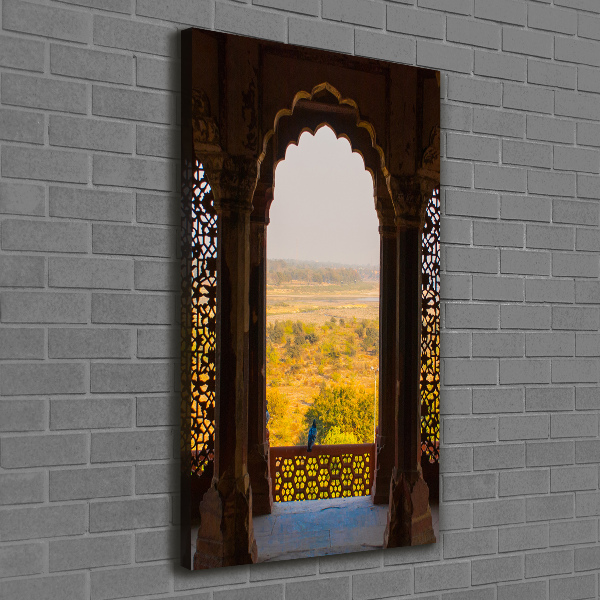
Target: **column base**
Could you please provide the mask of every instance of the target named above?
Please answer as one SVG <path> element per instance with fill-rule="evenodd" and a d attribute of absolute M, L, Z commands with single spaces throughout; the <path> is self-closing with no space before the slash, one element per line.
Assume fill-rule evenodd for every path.
<path fill-rule="evenodd" d="M 201 520 L 193 563 L 193 570 L 253 563 L 257 562 L 257 547 L 253 532 L 252 515 L 252 494 L 248 474 L 237 479 L 223 477 L 218 481 L 213 480 L 211 487 L 205 494 L 200 505 L 200 516 Z"/>
<path fill-rule="evenodd" d="M 433 529 L 431 511 L 429 505 L 429 491 L 419 466 L 418 471 L 414 472 L 400 473 L 394 468 L 390 484 L 388 517 L 384 537 L 384 547 L 389 548 L 396 547 L 422 545 L 437 542 Z"/>
<path fill-rule="evenodd" d="M 254 446 L 250 451 L 248 457 L 248 470 L 250 477 L 252 492 L 252 516 L 258 516 L 271 514 L 272 510 L 272 482 L 269 471 L 269 447 L 267 443 Z"/>

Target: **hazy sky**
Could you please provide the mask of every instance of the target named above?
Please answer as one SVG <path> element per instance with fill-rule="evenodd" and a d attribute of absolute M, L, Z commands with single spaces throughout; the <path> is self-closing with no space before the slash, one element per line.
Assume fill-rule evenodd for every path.
<path fill-rule="evenodd" d="M 324 126 L 313 136 L 306 132 L 301 135 L 298 146 L 290 145 L 287 150 L 285 160 L 278 164 L 275 175 L 275 195 L 270 211 L 270 223 L 267 230 L 267 252 L 270 259 L 280 258 L 351 264 L 379 264 L 379 245 L 378 222 L 374 205 L 372 176 L 365 170 L 362 156 L 352 152 L 349 142 L 343 138 L 338 140 L 330 128 Z"/>

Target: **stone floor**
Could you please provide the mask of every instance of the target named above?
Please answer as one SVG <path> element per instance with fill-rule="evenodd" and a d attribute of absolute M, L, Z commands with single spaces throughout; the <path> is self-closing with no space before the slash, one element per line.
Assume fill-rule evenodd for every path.
<path fill-rule="evenodd" d="M 373 505 L 370 497 L 347 498 L 296 502 L 274 503 L 272 514 L 254 518 L 254 531 L 259 553 L 258 562 L 267 562 L 300 558 L 366 551 L 382 547 L 383 539 L 387 516 L 387 505 Z M 439 540 L 439 511 L 437 506 L 432 506 L 432 516 L 435 535 Z M 196 528 L 192 533 L 192 556 L 195 550 L 195 540 L 197 533 Z"/>

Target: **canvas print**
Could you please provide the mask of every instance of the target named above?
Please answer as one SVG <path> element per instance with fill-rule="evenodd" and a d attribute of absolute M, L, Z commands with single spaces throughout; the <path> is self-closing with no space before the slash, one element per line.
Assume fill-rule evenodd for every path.
<path fill-rule="evenodd" d="M 435 543 L 438 536 L 439 422 L 439 333 L 440 73 L 427 69 L 197 29 L 182 31 L 182 123 L 181 564 L 189 570 Z"/>

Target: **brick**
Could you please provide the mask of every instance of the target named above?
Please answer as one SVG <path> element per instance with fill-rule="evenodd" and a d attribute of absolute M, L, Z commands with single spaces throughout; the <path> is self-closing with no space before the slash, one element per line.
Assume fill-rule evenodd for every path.
<path fill-rule="evenodd" d="M 131 563 L 132 539 L 130 535 L 110 535 L 106 536 L 91 536 L 79 539 L 49 541 L 49 568 L 50 572 L 111 566 Z"/>
<path fill-rule="evenodd" d="M 546 198 L 540 198 L 529 196 L 511 196 L 503 195 L 501 199 L 501 215 L 503 219 L 514 219 L 526 221 L 545 222 L 549 222 L 551 218 L 552 205 L 550 200 Z"/>
<path fill-rule="evenodd" d="M 175 590 L 197 590 L 199 583 L 203 588 L 241 583 L 246 583 L 248 580 L 248 566 L 242 565 L 226 569 L 216 569 L 204 571 L 199 578 L 198 574 L 186 569 L 180 569 L 174 570 L 174 584 Z M 199 600 L 208 600 L 206 595 Z"/>
<path fill-rule="evenodd" d="M 170 505 L 168 497 L 157 497 L 146 499 L 99 501 L 90 503 L 90 533 L 157 527 L 163 527 L 169 524 L 170 514 Z"/>
<path fill-rule="evenodd" d="M 577 14 L 578 20 L 578 28 L 577 32 L 580 37 L 588 38 L 598 40 L 600 40 L 600 18 L 585 14 Z"/>
<path fill-rule="evenodd" d="M 551 320 L 550 306 L 523 306 L 501 305 L 501 329 L 549 329 Z"/>
<path fill-rule="evenodd" d="M 447 92 L 449 100 L 459 101 L 476 104 L 499 106 L 501 105 L 501 99 L 502 91 L 500 82 L 488 81 L 464 77 L 450 76 L 448 79 L 448 88 Z"/>
<path fill-rule="evenodd" d="M 102 155 L 96 155 L 93 159 L 93 184 L 98 185 L 120 186 L 162 191 L 172 191 L 174 187 L 172 165 L 163 161 L 134 158 L 115 157 Z"/>
<path fill-rule="evenodd" d="M 439 506 L 440 521 L 444 524 L 444 530 L 469 529 L 472 527 L 472 503 L 444 503 Z M 388 553 L 384 553 L 384 557 L 388 555 Z"/>
<path fill-rule="evenodd" d="M 577 410 L 591 410 L 597 408 L 600 401 L 600 388 L 594 388 L 578 387 L 576 390 L 576 406 Z"/>
<path fill-rule="evenodd" d="M 540 61 L 528 60 L 527 77 L 527 82 L 546 86 L 573 89 L 576 87 L 576 73 L 571 66 L 561 65 Z"/>
<path fill-rule="evenodd" d="M 191 0 L 180 0 L 166 4 L 161 0 L 138 0 L 136 4 L 135 14 L 165 21 L 170 21 L 203 27 L 212 22 L 214 18 L 214 7 L 212 3 L 206 0 L 197 1 Z"/>
<path fill-rule="evenodd" d="M 573 389 L 569 388 L 543 388 L 528 388 L 526 392 L 526 410 L 543 412 L 552 411 L 574 410 L 575 406 Z M 555 335 L 553 334 L 529 334 L 527 335 L 543 335 L 539 343 L 540 347 L 548 339 L 547 335 Z M 566 345 L 573 341 L 572 336 L 569 336 Z"/>
<path fill-rule="evenodd" d="M 441 275 L 441 292 L 440 292 L 442 300 L 468 300 L 471 296 L 471 281 L 469 275 Z"/>
<path fill-rule="evenodd" d="M 165 56 L 177 56 L 179 41 L 173 28 L 124 19 L 98 15 L 94 15 L 93 40 L 95 45 Z"/>
<path fill-rule="evenodd" d="M 51 328 L 48 333 L 48 357 L 53 358 L 129 358 L 131 354 L 131 346 L 132 338 L 130 332 L 126 329 L 70 328 Z"/>
<path fill-rule="evenodd" d="M 597 432 L 597 418 L 583 414 L 570 414 L 566 415 L 552 415 L 551 420 L 551 438 L 575 438 L 595 436 Z"/>
<path fill-rule="evenodd" d="M 136 207 L 136 222 L 141 223 L 172 225 L 179 225 L 181 208 L 181 199 L 174 196 L 138 193 Z"/>
<path fill-rule="evenodd" d="M 456 563 L 441 564 L 426 566 L 416 566 L 414 570 L 415 589 L 415 593 L 462 588 L 466 588 L 470 586 L 470 564 L 467 562 L 460 562 Z"/>
<path fill-rule="evenodd" d="M 502 105 L 506 108 L 535 112 L 548 113 L 552 113 L 554 108 L 554 97 L 553 93 L 542 88 L 506 83 L 503 89 L 503 100 Z"/>
<path fill-rule="evenodd" d="M 516 527 L 499 528 L 499 552 L 510 552 L 546 548 L 549 544 L 549 526 L 546 524 L 538 525 L 520 525 Z"/>
<path fill-rule="evenodd" d="M 500 277 L 491 277 L 475 275 L 473 278 L 473 290 L 472 294 L 473 300 L 516 301 L 520 301 L 524 300 L 524 282 L 522 278 L 513 278 L 504 276 Z"/>
<path fill-rule="evenodd" d="M 47 37 L 77 42 L 89 42 L 91 35 L 91 15 L 84 12 L 59 8 L 55 6 L 50 7 L 32 3 L 13 0 L 4 0 L 2 15 L 3 28 L 7 30 Z"/>
<path fill-rule="evenodd" d="M 6 323 L 86 323 L 89 318 L 89 309 L 88 298 L 86 294 L 46 292 L 1 292 L 0 297 L 2 304 L 2 321 Z"/>
<path fill-rule="evenodd" d="M 444 558 L 460 558 L 496 553 L 498 543 L 496 531 L 490 529 L 482 531 L 454 532 L 444 534 Z"/>
<path fill-rule="evenodd" d="M 467 357 L 471 355 L 471 337 L 469 333 L 445 333 L 441 335 L 440 345 L 443 355 L 449 357 Z"/>
<path fill-rule="evenodd" d="M 66 434 L 64 435 L 45 435 L 3 438 L 2 443 L 2 450 L 1 465 L 5 468 L 12 468 L 38 466 L 52 466 L 78 464 L 87 462 L 88 449 L 86 436 L 82 434 Z"/>
<path fill-rule="evenodd" d="M 354 46 L 353 31 L 350 27 L 343 25 L 339 25 L 323 21 L 318 21 L 289 17 L 288 30 L 289 42 L 303 46 L 315 47 L 338 52 L 348 53 L 352 53 Z M 272 30 L 272 35 L 277 35 L 281 26 L 279 22 L 272 24 L 276 27 Z M 232 29 L 239 26 L 234 25 L 232 21 L 228 21 L 228 28 Z M 219 15 L 219 8 L 217 8 L 217 15 Z M 281 15 L 271 15 L 279 17 Z M 260 13 L 264 15 L 269 13 Z"/>
<path fill-rule="evenodd" d="M 460 447 L 451 447 L 445 448 L 444 457 L 440 463 L 440 474 L 455 473 L 472 472 L 473 456 L 472 448 Z"/>
<path fill-rule="evenodd" d="M 253 36 L 283 42 L 285 34 L 285 16 L 272 12 L 251 10 L 238 6 L 226 5 L 217 3 L 215 17 L 215 29 L 243 35 Z M 310 35 L 307 27 L 296 24 L 293 31 L 297 41 L 292 41 L 291 26 L 289 43 L 304 45 L 316 45 L 307 40 L 302 44 L 303 33 Z"/>
<path fill-rule="evenodd" d="M 577 520 L 577 521 L 550 523 L 550 546 L 579 544 L 586 543 L 596 542 L 598 537 L 596 528 L 597 520 Z"/>
<path fill-rule="evenodd" d="M 446 27 L 446 37 L 447 41 L 459 43 L 467 45 L 487 48 L 492 49 L 500 49 L 501 29 L 498 25 L 469 19 L 447 16 Z"/>
<path fill-rule="evenodd" d="M 566 34 L 575 34 L 577 31 L 577 14 L 572 11 L 538 4 L 532 4 L 528 6 L 528 26 L 532 28 L 556 32 Z"/>
<path fill-rule="evenodd" d="M 179 158 L 181 142 L 179 130 L 152 126 L 137 125 L 137 133 L 136 150 L 138 155 L 152 156 L 174 158 Z"/>
<path fill-rule="evenodd" d="M 171 96 L 167 94 L 143 91 L 136 91 L 128 89 L 94 85 L 92 93 L 92 114 L 96 115 L 121 118 L 138 121 L 146 121 L 163 124 L 171 123 L 173 109 Z"/>
<path fill-rule="evenodd" d="M 574 555 L 575 571 L 583 571 L 600 569 L 600 547 L 594 546 L 595 547 L 575 548 Z"/>
<path fill-rule="evenodd" d="M 38 42 L 28 39 L 27 40 L 9 36 L 0 35 L 0 66 L 4 67 L 20 69 L 31 71 L 44 72 L 44 58 L 45 50 L 43 42 Z"/>
<path fill-rule="evenodd" d="M 89 228 L 88 224 L 56 222 L 49 222 L 13 219 L 4 222 L 2 228 L 2 249 L 7 250 L 35 251 L 44 252 L 86 252 L 88 248 Z"/>
<path fill-rule="evenodd" d="M 598 440 L 577 440 L 575 443 L 575 462 L 580 463 L 592 463 L 597 462 L 598 458 L 600 455 L 600 445 Z"/>
<path fill-rule="evenodd" d="M 575 196 L 575 178 L 574 174 L 566 173 L 556 173 L 545 171 L 535 171 L 529 170 L 527 173 L 527 191 L 534 194 L 539 194 L 553 196 Z"/>
<path fill-rule="evenodd" d="M 527 247 L 538 249 L 574 250 L 574 229 L 569 227 L 533 225 L 528 224 L 527 227 L 526 243 Z"/>
<path fill-rule="evenodd" d="M 45 214 L 45 193 L 43 187 L 37 185 L 17 183 L 0 183 L 0 213 L 8 214 L 40 216 Z"/>
<path fill-rule="evenodd" d="M 317 597 L 326 598 L 333 600 L 345 600 L 349 597 L 350 587 L 350 577 L 332 577 L 309 581 L 307 580 L 299 582 L 289 582 L 285 584 L 285 596 L 286 600 L 306 600 Z"/>
<path fill-rule="evenodd" d="M 475 192 L 452 190 L 447 190 L 446 195 L 446 214 L 475 217 L 484 217 L 497 218 L 499 215 L 499 202 L 498 195 Z"/>
<path fill-rule="evenodd" d="M 571 121 L 552 117 L 533 115 L 527 115 L 527 138 L 537 140 L 561 143 L 567 143 L 572 144 L 575 140 L 575 123 Z"/>
<path fill-rule="evenodd" d="M 597 330 L 600 324 L 600 314 L 597 308 L 577 307 L 562 307 L 554 306 L 552 309 L 552 325 L 553 329 L 582 330 Z"/>
<path fill-rule="evenodd" d="M 43 114 L 7 109 L 0 109 L 0 139 L 10 141 L 43 144 L 44 140 L 44 118 Z M 0 51 L 2 50 L 0 37 Z"/>
<path fill-rule="evenodd" d="M 524 444 L 495 444 L 489 445 L 478 446 L 474 448 L 474 470 L 492 470 L 522 468 L 525 467 L 525 448 Z M 511 504 L 503 502 L 502 506 Z"/>
<path fill-rule="evenodd" d="M 146 329 L 139 328 L 137 340 L 137 354 L 138 358 L 177 358 L 180 354 L 180 339 L 179 334 L 172 329 L 158 329 L 153 327 Z"/>
<path fill-rule="evenodd" d="M 580 92 L 573 92 L 561 90 L 555 91 L 555 102 L 554 111 L 556 115 L 574 117 L 584 119 L 600 120 L 600 99 L 596 95 L 584 94 Z"/>
<path fill-rule="evenodd" d="M 596 357 L 600 355 L 600 334 L 588 334 L 582 333 L 580 334 L 576 334 L 576 356 L 585 356 Z"/>
<path fill-rule="evenodd" d="M 484 165 L 475 163 L 475 187 L 488 190 L 508 191 L 517 192 L 525 192 L 527 187 L 526 182 L 526 172 L 521 169 L 511 167 Z"/>
<path fill-rule="evenodd" d="M 92 323 L 145 324 L 172 324 L 174 316 L 174 310 L 172 298 L 167 296 L 155 295 L 110 294 L 94 293 L 92 297 Z"/>
<path fill-rule="evenodd" d="M 442 40 L 444 35 L 444 16 L 440 14 L 432 12 L 419 10 L 396 5 L 388 5 L 387 10 L 387 30 L 391 31 Z"/>
<path fill-rule="evenodd" d="M 6 546 L 0 550 L 0 573 L 2 573 L 2 577 L 16 577 L 24 575 L 32 575 L 42 573 L 44 569 L 44 545 L 41 543 L 29 543 Z"/>
<path fill-rule="evenodd" d="M 6 364 L 0 366 L 0 395 L 6 395 L 67 394 L 86 393 L 86 367 L 83 363 L 63 364 L 50 364 L 26 363 L 24 364 Z"/>
<path fill-rule="evenodd" d="M 440 413 L 443 415 L 468 415 L 471 413 L 472 397 L 472 393 L 470 389 L 459 389 L 445 388 L 445 401 L 440 409 Z"/>
<path fill-rule="evenodd" d="M 467 159 L 485 161 L 497 162 L 499 157 L 499 144 L 497 139 L 479 136 L 466 135 L 447 133 L 446 154 L 449 158 Z"/>
<path fill-rule="evenodd" d="M 495 52 L 491 52 L 480 50 L 475 50 L 474 74 L 486 77 L 524 82 L 526 71 L 526 58 Z"/>
<path fill-rule="evenodd" d="M 381 60 L 410 64 L 416 63 L 416 41 L 407 37 L 393 36 L 386 34 L 381 34 L 360 29 L 356 29 L 355 32 L 354 50 L 356 55 L 369 57 Z"/>
<path fill-rule="evenodd" d="M 526 280 L 526 298 L 527 302 L 545 302 L 568 303 L 574 302 L 575 298 L 574 286 L 572 281 L 558 280 L 532 279 Z"/>
<path fill-rule="evenodd" d="M 179 532 L 175 529 L 167 529 L 169 530 L 150 531 L 135 534 L 135 552 L 136 562 L 140 562 L 169 559 L 178 559 L 180 555 L 179 540 Z"/>
<path fill-rule="evenodd" d="M 499 254 L 497 249 L 477 249 L 448 247 L 446 254 L 446 269 L 449 271 L 461 271 L 481 273 L 498 273 Z"/>
<path fill-rule="evenodd" d="M 91 468 L 87 467 L 82 469 L 50 470 L 50 501 L 89 499 L 131 495 L 133 491 L 133 467 Z M 122 564 L 120 562 L 110 564 Z"/>
<path fill-rule="evenodd" d="M 305 560 L 287 561 L 288 566 L 282 569 L 269 568 L 264 565 L 256 569 L 252 569 L 250 575 L 250 582 L 270 579 L 296 577 L 316 574 L 317 570 L 321 573 L 330 573 L 341 572 L 351 570 L 360 570 L 378 568 L 381 564 L 381 557 L 379 553 L 369 553 L 368 555 L 362 554 L 359 559 L 355 554 L 347 554 L 331 555 L 319 557 L 318 566 L 314 560 Z M 285 564 L 282 560 L 278 566 Z"/>
<path fill-rule="evenodd" d="M 21 504 L 40 503 L 46 501 L 46 478 L 44 473 L 40 471 L 34 472 L 26 472 L 10 473 L 0 474 L 0 505 Z M 0 568 L 3 564 L 3 560 L 2 551 L 0 551 Z M 3 576 L 9 576 L 4 570 L 0 570 Z"/>
<path fill-rule="evenodd" d="M 173 375 L 171 365 L 162 363 L 126 364 L 102 363 L 92 363 L 91 368 L 91 391 L 99 393 L 139 393 L 164 392 L 171 391 L 173 384 Z"/>
<path fill-rule="evenodd" d="M 529 166 L 533 167 L 548 168 L 552 168 L 552 147 L 547 144 L 541 144 L 508 140 L 503 140 L 502 145 L 502 160 L 503 164 L 508 164 Z"/>
<path fill-rule="evenodd" d="M 469 329 L 475 328 L 492 329 L 498 328 L 499 320 L 498 307 L 486 304 L 463 304 L 453 303 L 446 306 L 446 327 L 450 328 Z"/>
<path fill-rule="evenodd" d="M 503 525 L 515 523 L 521 523 L 525 521 L 525 504 L 524 499 L 501 499 L 474 503 L 474 518 L 473 523 L 475 527 L 487 527 L 491 525 Z"/>
<path fill-rule="evenodd" d="M 596 577 L 591 575 L 578 576 L 562 578 L 550 579 L 550 600 L 570 600 L 596 597 Z"/>
<path fill-rule="evenodd" d="M 171 566 L 160 565 L 140 566 L 92 571 L 90 575 L 91 589 L 91 600 L 105 600 L 139 595 L 164 593 L 170 590 L 171 582 Z"/>
<path fill-rule="evenodd" d="M 75 429 L 103 429 L 123 427 L 130 427 L 133 421 L 133 406 L 130 399 L 122 398 L 96 398 L 92 400 L 76 399 L 78 400 L 64 399 L 51 401 L 50 416 L 50 428 L 54 430 Z"/>
<path fill-rule="evenodd" d="M 549 419 L 548 415 L 519 415 L 517 416 L 501 416 L 499 419 L 499 427 L 498 438 L 501 440 L 511 440 L 544 439 L 549 437 Z"/>
<path fill-rule="evenodd" d="M 368 0 L 354 0 L 341 4 L 334 1 L 336 0 L 323 0 L 322 15 L 324 19 L 359 25 L 381 29 L 385 26 L 385 6 Z"/>
<path fill-rule="evenodd" d="M 554 168 L 560 170 L 570 170 L 582 172 L 598 173 L 600 169 L 600 152 L 598 151 L 580 148 L 557 146 L 554 149 Z"/>
<path fill-rule="evenodd" d="M 578 359 L 553 359 L 552 363 L 552 382 L 561 383 L 597 383 L 599 375 L 598 371 L 600 364 L 598 360 L 585 360 L 580 358 Z"/>
<path fill-rule="evenodd" d="M 524 356 L 525 340 L 522 334 L 511 333 L 505 334 L 496 333 L 492 335 L 488 334 L 481 334 L 473 333 L 473 356 L 492 357 L 505 357 Z"/>
<path fill-rule="evenodd" d="M 593 41 L 574 39 L 567 37 L 557 36 L 555 42 L 555 59 L 561 61 L 590 65 L 591 66 L 600 66 L 600 59 L 597 52 L 597 44 Z"/>
<path fill-rule="evenodd" d="M 69 535 L 83 535 L 86 530 L 86 504 L 81 503 L 59 506 L 38 506 L 30 508 L 24 508 L 8 509 L 0 511 L 0 522 L 3 542 L 15 540 L 37 539 Z"/>
<path fill-rule="evenodd" d="M 256 0 L 254 4 L 268 8 L 272 8 L 313 16 L 319 16 L 319 4 L 318 0 Z"/>
<path fill-rule="evenodd" d="M 13 432 L 23 432 L 44 430 L 46 426 L 45 422 L 47 410 L 46 403 L 42 400 L 12 400 L 0 402 L 0 431 Z"/>
<path fill-rule="evenodd" d="M 162 494 L 179 492 L 179 478 L 174 476 L 175 463 L 159 463 L 154 461 L 151 463 L 139 463 L 135 465 L 135 494 Z"/>
<path fill-rule="evenodd" d="M 443 180 L 446 181 L 448 186 L 459 187 L 472 187 L 473 179 L 473 167 L 470 163 L 448 160 L 446 160 L 441 162 L 441 170 L 440 175 Z"/>
<path fill-rule="evenodd" d="M 473 11 L 473 2 L 470 0 L 418 0 L 418 7 L 430 8 L 434 10 L 439 10 L 465 15 L 472 15 Z M 405 3 L 410 4 L 410 1 L 402 0 Z"/>
<path fill-rule="evenodd" d="M 85 573 L 78 574 L 63 574 L 56 576 L 48 576 L 24 579 L 9 580 L 2 583 L 2 590 L 3 596 L 7 599 L 33 598 L 34 597 L 40 600 L 51 600 L 58 597 L 65 600 L 77 600 L 87 593 L 87 578 Z"/>
<path fill-rule="evenodd" d="M 154 430 L 152 431 L 93 433 L 91 445 L 91 463 L 168 459 L 173 453 L 172 434 L 171 430 Z"/>
<path fill-rule="evenodd" d="M 0 287 L 44 287 L 46 278 L 45 271 L 45 261 L 43 257 L 31 256 L 6 255 L 0 257 Z"/>
<path fill-rule="evenodd" d="M 136 56 L 136 83 L 138 87 L 142 87 L 153 88 L 163 90 L 179 91 L 181 77 L 180 66 L 179 62 L 151 57 L 141 56 Z"/>
<path fill-rule="evenodd" d="M 526 444 L 527 466 L 551 466 L 571 464 L 575 463 L 574 444 L 572 441 L 558 442 L 552 440 L 547 442 L 529 442 Z"/>
<path fill-rule="evenodd" d="M 2 88 L 1 97 L 3 104 L 14 105 L 18 106 L 83 114 L 87 113 L 87 86 L 83 84 L 38 77 L 24 76 L 19 74 L 6 72 L 2 74 Z"/>
<path fill-rule="evenodd" d="M 550 253 L 527 250 L 516 250 L 502 249 L 500 255 L 501 273 L 528 275 L 549 275 L 550 269 Z"/>
<path fill-rule="evenodd" d="M 577 123 L 577 132 L 576 137 L 578 146 L 579 145 L 593 146 L 600 147 L 600 139 L 598 139 L 598 135 L 600 132 L 600 123 L 591 123 L 587 122 L 585 123 Z"/>
<path fill-rule="evenodd" d="M 457 419 L 446 418 L 443 425 L 444 431 L 444 441 L 449 444 L 458 443 L 487 442 L 496 441 L 498 428 L 498 423 L 496 418 L 474 417 L 462 417 Z"/>
<path fill-rule="evenodd" d="M 442 69 L 445 71 L 451 71 L 463 73 L 468 73 L 472 72 L 473 54 L 470 49 L 461 48 L 449 46 L 441 43 L 435 43 L 418 39 L 417 42 L 417 65 L 431 68 Z"/>
<path fill-rule="evenodd" d="M 504 387 L 495 389 L 473 389 L 473 403 L 472 412 L 478 414 L 485 414 L 508 413 L 523 412 L 524 403 L 523 396 L 523 391 L 517 388 L 511 388 Z"/>
<path fill-rule="evenodd" d="M 165 228 L 101 224 L 94 224 L 92 232 L 92 247 L 94 253 L 117 255 L 169 257 L 174 253 L 174 246 L 173 231 Z"/>
<path fill-rule="evenodd" d="M 492 109 L 475 107 L 473 114 L 473 131 L 477 132 L 510 137 L 522 137 L 525 126 L 525 116 L 518 113 Z"/>
<path fill-rule="evenodd" d="M 136 424 L 138 427 L 145 426 L 178 425 L 180 420 L 179 407 L 179 399 L 173 397 L 166 396 L 162 397 L 137 398 L 137 415 Z"/>
<path fill-rule="evenodd" d="M 397 570 L 387 570 L 382 572 L 358 574 L 352 576 L 352 596 L 353 600 L 372 600 L 382 598 L 393 597 L 412 593 L 413 583 L 412 573 L 410 569 L 401 569 Z"/>
<path fill-rule="evenodd" d="M 23 360 L 32 359 L 40 359 L 44 358 L 45 343 L 44 329 L 40 328 L 11 328 L 5 327 L 0 330 L 0 359 L 6 360 L 7 359 L 12 360 L 19 359 Z"/>
<path fill-rule="evenodd" d="M 525 577 L 538 577 L 568 573 L 573 572 L 573 565 L 574 559 L 572 550 L 561 550 L 557 551 L 550 551 L 525 554 Z"/>
<path fill-rule="evenodd" d="M 585 255 L 573 253 L 553 253 L 552 262 L 552 276 L 583 277 L 597 278 L 599 275 L 599 270 L 598 257 L 593 255 Z"/>
<path fill-rule="evenodd" d="M 550 378 L 550 360 L 526 359 L 500 359 L 500 384 L 544 383 L 548 383 Z M 505 438 L 501 437 L 500 439 L 515 439 L 509 437 Z"/>
<path fill-rule="evenodd" d="M 489 360 L 483 359 L 479 360 L 449 359 L 445 359 L 444 363 L 445 369 L 444 383 L 447 385 L 465 385 L 496 384 L 498 380 L 498 362 L 495 360 Z"/>
<path fill-rule="evenodd" d="M 470 500 L 492 498 L 496 496 L 497 484 L 496 474 L 492 473 L 488 474 L 464 475 L 444 475 L 443 501 Z"/>
<path fill-rule="evenodd" d="M 590 466 L 581 466 L 577 467 L 572 465 L 565 467 L 551 467 L 551 492 L 565 492 L 585 490 L 593 490 L 598 488 L 598 470 L 596 465 Z"/>
<path fill-rule="evenodd" d="M 49 212 L 50 216 L 89 220 L 116 221 L 131 221 L 133 212 L 133 193 L 108 192 L 84 189 L 50 186 L 49 193 Z"/>
<path fill-rule="evenodd" d="M 527 521 L 541 521 L 573 518 L 574 514 L 573 500 L 573 494 L 553 494 L 549 495 L 526 499 L 527 505 Z M 571 565 L 568 572 L 573 570 Z"/>
<path fill-rule="evenodd" d="M 87 183 L 89 170 L 87 156 L 73 152 L 23 147 L 7 147 L 2 147 L 1 163 L 2 175 L 7 177 L 33 179 L 51 181 L 77 183 Z"/>
<path fill-rule="evenodd" d="M 545 581 L 536 581 L 534 582 L 518 583 L 514 584 L 500 585 L 498 587 L 498 600 L 519 600 L 526 598 L 529 600 L 547 600 L 547 585 Z"/>
<path fill-rule="evenodd" d="M 600 515 L 600 494 L 597 492 L 578 492 L 575 494 L 576 498 L 576 517 L 596 516 Z"/>
<path fill-rule="evenodd" d="M 506 52 L 511 52 L 523 54 L 529 57 L 536 56 L 549 59 L 553 57 L 553 36 L 549 34 L 516 28 L 510 27 L 503 27 L 502 34 L 502 50 Z"/>
<path fill-rule="evenodd" d="M 577 250 L 592 251 L 600 251 L 600 232 L 596 229 L 577 229 L 577 237 L 576 248 Z"/>
<path fill-rule="evenodd" d="M 133 270 L 133 261 L 95 258 L 49 258 L 49 286 L 54 287 L 78 288 L 127 289 L 132 288 Z"/>
<path fill-rule="evenodd" d="M 596 93 L 600 93 L 600 73 L 598 69 L 593 67 L 592 68 L 580 66 L 577 70 L 577 86 L 578 90 Z"/>
<path fill-rule="evenodd" d="M 120 13 L 129 14 L 131 13 L 131 0 L 61 0 L 61 2 L 90 8 L 96 8 L 100 10 L 109 11 Z"/>
<path fill-rule="evenodd" d="M 478 560 L 474 560 L 472 564 L 472 585 L 478 585 L 508 581 L 519 580 L 523 578 L 524 572 L 524 565 L 522 556 L 511 556 L 509 557 L 503 557 Z"/>
<path fill-rule="evenodd" d="M 445 130 L 471 131 L 472 113 L 472 109 L 465 106 L 445 103 L 441 101 L 440 106 L 441 115 L 440 119 L 445 125 Z M 448 196 L 448 190 L 445 195 Z"/>
<path fill-rule="evenodd" d="M 579 197 L 597 199 L 600 197 L 600 193 L 598 189 L 598 184 L 600 181 L 600 177 L 589 175 L 577 174 L 577 191 Z"/>
<path fill-rule="evenodd" d="M 79 148 L 95 150 L 102 150 L 121 153 L 132 153 L 134 148 L 133 137 L 133 126 L 127 123 L 113 122 L 105 120 L 95 120 L 87 118 L 68 117 L 51 114 L 49 124 L 49 141 L 51 145 L 73 148 Z"/>
<path fill-rule="evenodd" d="M 525 25 L 527 16 L 527 7 L 519 2 L 512 0 L 506 0 L 501 3 L 495 3 L 484 0 L 475 0 L 475 9 L 474 16 L 478 18 L 518 25 Z"/>

